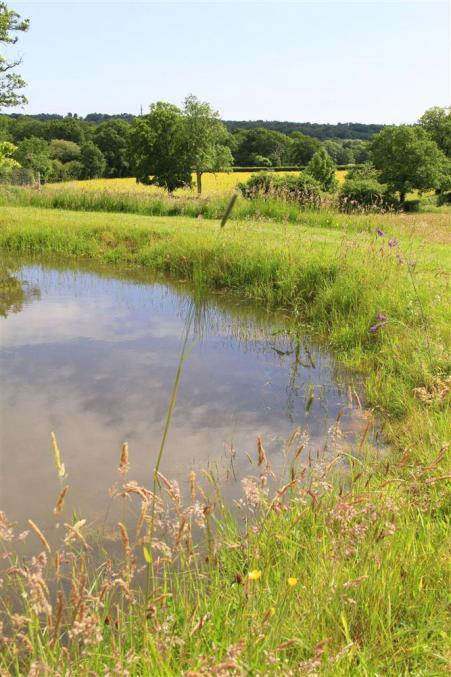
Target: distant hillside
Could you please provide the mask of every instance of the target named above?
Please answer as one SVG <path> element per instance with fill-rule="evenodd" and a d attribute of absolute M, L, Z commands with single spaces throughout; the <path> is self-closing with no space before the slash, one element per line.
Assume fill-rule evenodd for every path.
<path fill-rule="evenodd" d="M 334 124 L 302 122 L 272 121 L 257 120 L 253 121 L 239 121 L 225 120 L 224 123 L 229 131 L 233 132 L 241 129 L 264 128 L 280 132 L 289 135 L 293 132 L 298 131 L 304 134 L 321 140 L 332 139 L 344 139 L 369 140 L 375 134 L 383 129 L 384 125 L 380 124 L 350 123 L 342 123 Z M 113 119 L 121 119 L 129 123 L 137 116 L 127 113 L 114 114 L 90 113 L 84 117 L 70 114 L 70 116 L 92 124 L 96 124 Z M 25 117 L 45 122 L 46 121 L 63 119 L 63 115 L 45 113 L 29 115 L 17 113 L 13 113 L 8 116 L 15 118 Z"/>
<path fill-rule="evenodd" d="M 350 139 L 369 140 L 375 134 L 379 132 L 383 129 L 384 125 L 380 124 L 348 123 L 329 124 L 325 123 L 312 123 L 308 122 L 302 123 L 283 121 L 270 121 L 259 120 L 255 121 L 223 121 L 230 132 L 242 129 L 263 128 L 280 132 L 289 135 L 293 132 L 297 131 L 309 136 L 323 140 L 336 138 L 343 139 Z"/>

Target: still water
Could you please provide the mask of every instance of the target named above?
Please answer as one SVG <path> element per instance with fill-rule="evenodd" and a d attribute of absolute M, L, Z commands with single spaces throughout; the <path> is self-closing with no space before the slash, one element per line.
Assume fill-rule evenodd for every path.
<path fill-rule="evenodd" d="M 184 483 L 191 469 L 211 468 L 221 479 L 225 496 L 231 499 L 240 494 L 240 478 L 255 472 L 256 438 L 260 434 L 274 469 L 281 476 L 289 463 L 283 445 L 296 427 L 309 437 L 308 449 L 313 456 L 335 453 L 328 432 L 338 415 L 346 444 L 352 444 L 366 426 L 367 418 L 357 405 L 355 375 L 338 368 L 330 355 L 303 335 L 292 337 L 289 315 L 269 313 L 248 302 L 226 295 L 195 296 L 186 285 L 155 278 L 147 272 L 105 268 L 59 268 L 53 264 L 30 263 L 14 267 L 12 282 L 3 293 L 0 321 L 0 509 L 21 525 L 30 516 L 45 529 L 52 521 L 52 511 L 59 488 L 52 456 L 50 433 L 55 430 L 70 486 L 66 507 L 94 520 L 105 513 L 109 488 L 118 478 L 117 470 L 121 444 L 126 440 L 130 450 L 130 477 L 150 487 L 185 333 L 189 327 L 188 348 L 161 468 L 166 476 Z"/>

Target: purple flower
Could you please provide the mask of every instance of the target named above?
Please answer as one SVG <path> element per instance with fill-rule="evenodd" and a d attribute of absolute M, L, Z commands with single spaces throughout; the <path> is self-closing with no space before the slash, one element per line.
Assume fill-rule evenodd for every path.
<path fill-rule="evenodd" d="M 384 231 L 378 228 L 376 231 L 377 235 L 381 237 L 385 236 L 384 235 Z"/>
<path fill-rule="evenodd" d="M 378 312 L 375 317 L 376 322 L 369 329 L 370 332 L 374 334 L 389 321 L 388 317 L 379 312 Z"/>
<path fill-rule="evenodd" d="M 388 242 L 388 246 L 391 248 L 397 246 L 399 244 L 399 240 L 395 238 L 396 239 L 391 240 Z"/>

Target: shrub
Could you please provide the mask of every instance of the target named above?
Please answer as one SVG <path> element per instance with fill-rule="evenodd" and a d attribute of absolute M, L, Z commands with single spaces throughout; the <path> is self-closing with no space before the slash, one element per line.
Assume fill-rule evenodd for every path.
<path fill-rule="evenodd" d="M 392 196 L 387 193 L 387 187 L 379 182 L 376 178 L 367 178 L 358 176 L 355 178 L 347 178 L 342 187 L 339 196 L 339 204 L 342 211 L 374 210 L 375 211 L 385 210 L 396 206 L 396 201 Z"/>
<path fill-rule="evenodd" d="M 270 172 L 259 172 L 251 176 L 248 181 L 238 184 L 238 188 L 243 196 L 247 198 L 268 197 L 278 198 L 284 200 L 295 201 L 305 206 L 318 207 L 321 202 L 321 186 L 315 179 L 308 175 L 300 173 L 296 175 L 283 176 Z"/>
<path fill-rule="evenodd" d="M 336 177 L 336 166 L 325 149 L 323 147 L 315 153 L 306 168 L 305 172 L 319 182 L 322 189 L 327 192 L 332 192 L 336 191 L 338 185 Z"/>

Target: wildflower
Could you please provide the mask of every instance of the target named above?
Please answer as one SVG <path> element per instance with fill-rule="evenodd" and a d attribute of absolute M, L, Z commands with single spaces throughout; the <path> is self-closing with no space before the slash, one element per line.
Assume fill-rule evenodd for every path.
<path fill-rule="evenodd" d="M 399 244 L 399 240 L 395 238 L 396 239 L 393 239 L 388 242 L 388 245 L 391 249 Z"/>
<path fill-rule="evenodd" d="M 385 233 L 384 232 L 384 231 L 378 228 L 376 231 L 376 232 L 378 236 L 383 237 Z"/>
<path fill-rule="evenodd" d="M 288 585 L 291 587 L 293 587 L 297 585 L 298 579 L 295 577 L 289 577 L 287 580 Z"/>
<path fill-rule="evenodd" d="M 375 317 L 375 324 L 372 325 L 369 330 L 372 334 L 377 333 L 377 331 L 389 321 L 388 317 L 379 312 L 378 312 Z"/>
<path fill-rule="evenodd" d="M 248 573 L 248 576 L 249 580 L 254 581 L 258 580 L 261 577 L 262 573 L 260 570 L 254 569 Z"/>

